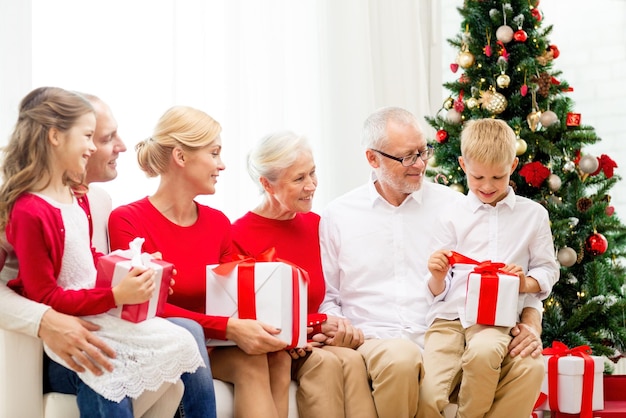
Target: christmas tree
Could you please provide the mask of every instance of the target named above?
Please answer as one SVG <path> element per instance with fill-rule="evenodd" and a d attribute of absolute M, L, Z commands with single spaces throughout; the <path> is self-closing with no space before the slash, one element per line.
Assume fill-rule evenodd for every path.
<path fill-rule="evenodd" d="M 626 250 L 626 229 L 610 204 L 611 190 L 621 179 L 613 173 L 617 163 L 608 155 L 595 156 L 585 152 L 585 146 L 601 141 L 592 127 L 581 124 L 581 118 L 568 94 L 572 89 L 554 66 L 560 50 L 548 40 L 553 26 L 544 24 L 538 0 L 466 0 L 458 10 L 462 18 L 461 32 L 448 42 L 458 51 L 456 62 L 450 65 L 450 70 L 459 75 L 455 81 L 444 84 L 450 95 L 435 116 L 426 119 L 437 132 L 431 142 L 436 150 L 427 173 L 435 180 L 463 193 L 466 189 L 465 178 L 456 158 L 460 155 L 460 134 L 465 120 L 489 117 L 504 119 L 517 134 L 517 154 L 520 161 L 517 169 L 511 177 L 511 185 L 517 194 L 539 202 L 549 211 L 557 258 L 561 266 L 561 277 L 544 303 L 543 334 L 544 347 L 557 340 L 571 347 L 589 345 L 595 355 L 620 356 L 626 346 L 626 297 L 624 257 Z"/>

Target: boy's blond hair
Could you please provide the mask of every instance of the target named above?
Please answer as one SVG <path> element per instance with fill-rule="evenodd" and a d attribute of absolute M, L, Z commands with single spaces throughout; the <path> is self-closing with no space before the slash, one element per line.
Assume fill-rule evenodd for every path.
<path fill-rule="evenodd" d="M 461 153 L 463 158 L 477 163 L 493 165 L 494 164 L 512 164 L 516 156 L 516 135 L 512 129 L 505 121 L 500 119 L 485 118 L 481 119 L 471 120 L 466 122 L 461 134 Z"/>

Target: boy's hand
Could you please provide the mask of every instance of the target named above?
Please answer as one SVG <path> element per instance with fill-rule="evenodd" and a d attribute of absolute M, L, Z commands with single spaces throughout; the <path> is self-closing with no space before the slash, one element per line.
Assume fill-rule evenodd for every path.
<path fill-rule="evenodd" d="M 438 250 L 431 255 L 428 261 L 428 268 L 432 275 L 435 280 L 442 282 L 445 278 L 447 273 L 450 267 L 448 257 L 452 256 L 451 250 Z"/>

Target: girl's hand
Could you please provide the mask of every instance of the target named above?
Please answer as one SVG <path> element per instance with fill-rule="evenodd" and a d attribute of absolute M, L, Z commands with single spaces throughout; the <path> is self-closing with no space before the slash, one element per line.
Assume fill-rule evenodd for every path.
<path fill-rule="evenodd" d="M 112 289 L 116 305 L 119 306 L 125 304 L 136 304 L 148 301 L 152 296 L 155 290 L 156 286 L 154 279 L 155 274 L 154 269 L 142 267 L 133 267 L 125 277 Z"/>
<path fill-rule="evenodd" d="M 293 360 L 298 360 L 296 359 L 304 357 L 306 356 L 308 352 L 312 351 L 312 347 L 311 344 L 308 344 L 304 347 L 298 347 L 291 349 L 288 350 L 289 355 L 291 356 Z"/>

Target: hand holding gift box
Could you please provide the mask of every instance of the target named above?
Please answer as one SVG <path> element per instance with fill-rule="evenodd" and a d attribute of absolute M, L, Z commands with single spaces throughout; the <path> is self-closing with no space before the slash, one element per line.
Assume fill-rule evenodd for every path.
<path fill-rule="evenodd" d="M 223 316 L 242 319 L 255 319 L 273 326 L 281 330 L 277 337 L 287 343 L 289 348 L 306 346 L 306 334 L 308 274 L 298 267 L 275 258 L 271 252 L 260 260 L 246 258 L 229 263 L 207 266 L 206 275 L 206 315 Z M 234 345 L 234 341 L 210 340 L 206 344 L 210 346 L 225 345 Z"/>
<path fill-rule="evenodd" d="M 555 341 L 551 347 L 543 350 L 544 358 L 546 365 L 546 377 L 543 383 L 542 392 L 548 393 L 548 399 L 540 409 L 571 414 L 580 414 L 580 418 L 589 418 L 593 416 L 592 411 L 604 409 L 603 384 L 603 377 L 604 365 L 602 357 L 590 355 L 591 351 L 590 346 L 581 346 L 570 349 L 563 343 Z"/>
<path fill-rule="evenodd" d="M 144 238 L 135 238 L 129 245 L 129 250 L 118 250 L 99 258 L 97 268 L 96 287 L 114 287 L 125 277 L 132 268 L 141 266 L 151 268 L 156 272 L 154 278 L 156 290 L 147 302 L 136 304 L 126 304 L 113 309 L 107 313 L 135 323 L 154 317 L 162 313 L 169 291 L 169 286 L 174 266 L 170 263 L 155 259 L 149 254 L 140 252 L 144 241 Z"/>
<path fill-rule="evenodd" d="M 458 263 L 477 265 L 468 276 L 465 309 L 466 321 L 471 324 L 478 324 L 509 327 L 515 326 L 518 318 L 517 310 L 519 291 L 519 277 L 515 274 L 500 270 L 506 265 L 502 263 L 493 263 L 489 261 L 479 262 L 456 252 L 452 251 L 452 256 L 448 258 L 451 266 Z"/>

